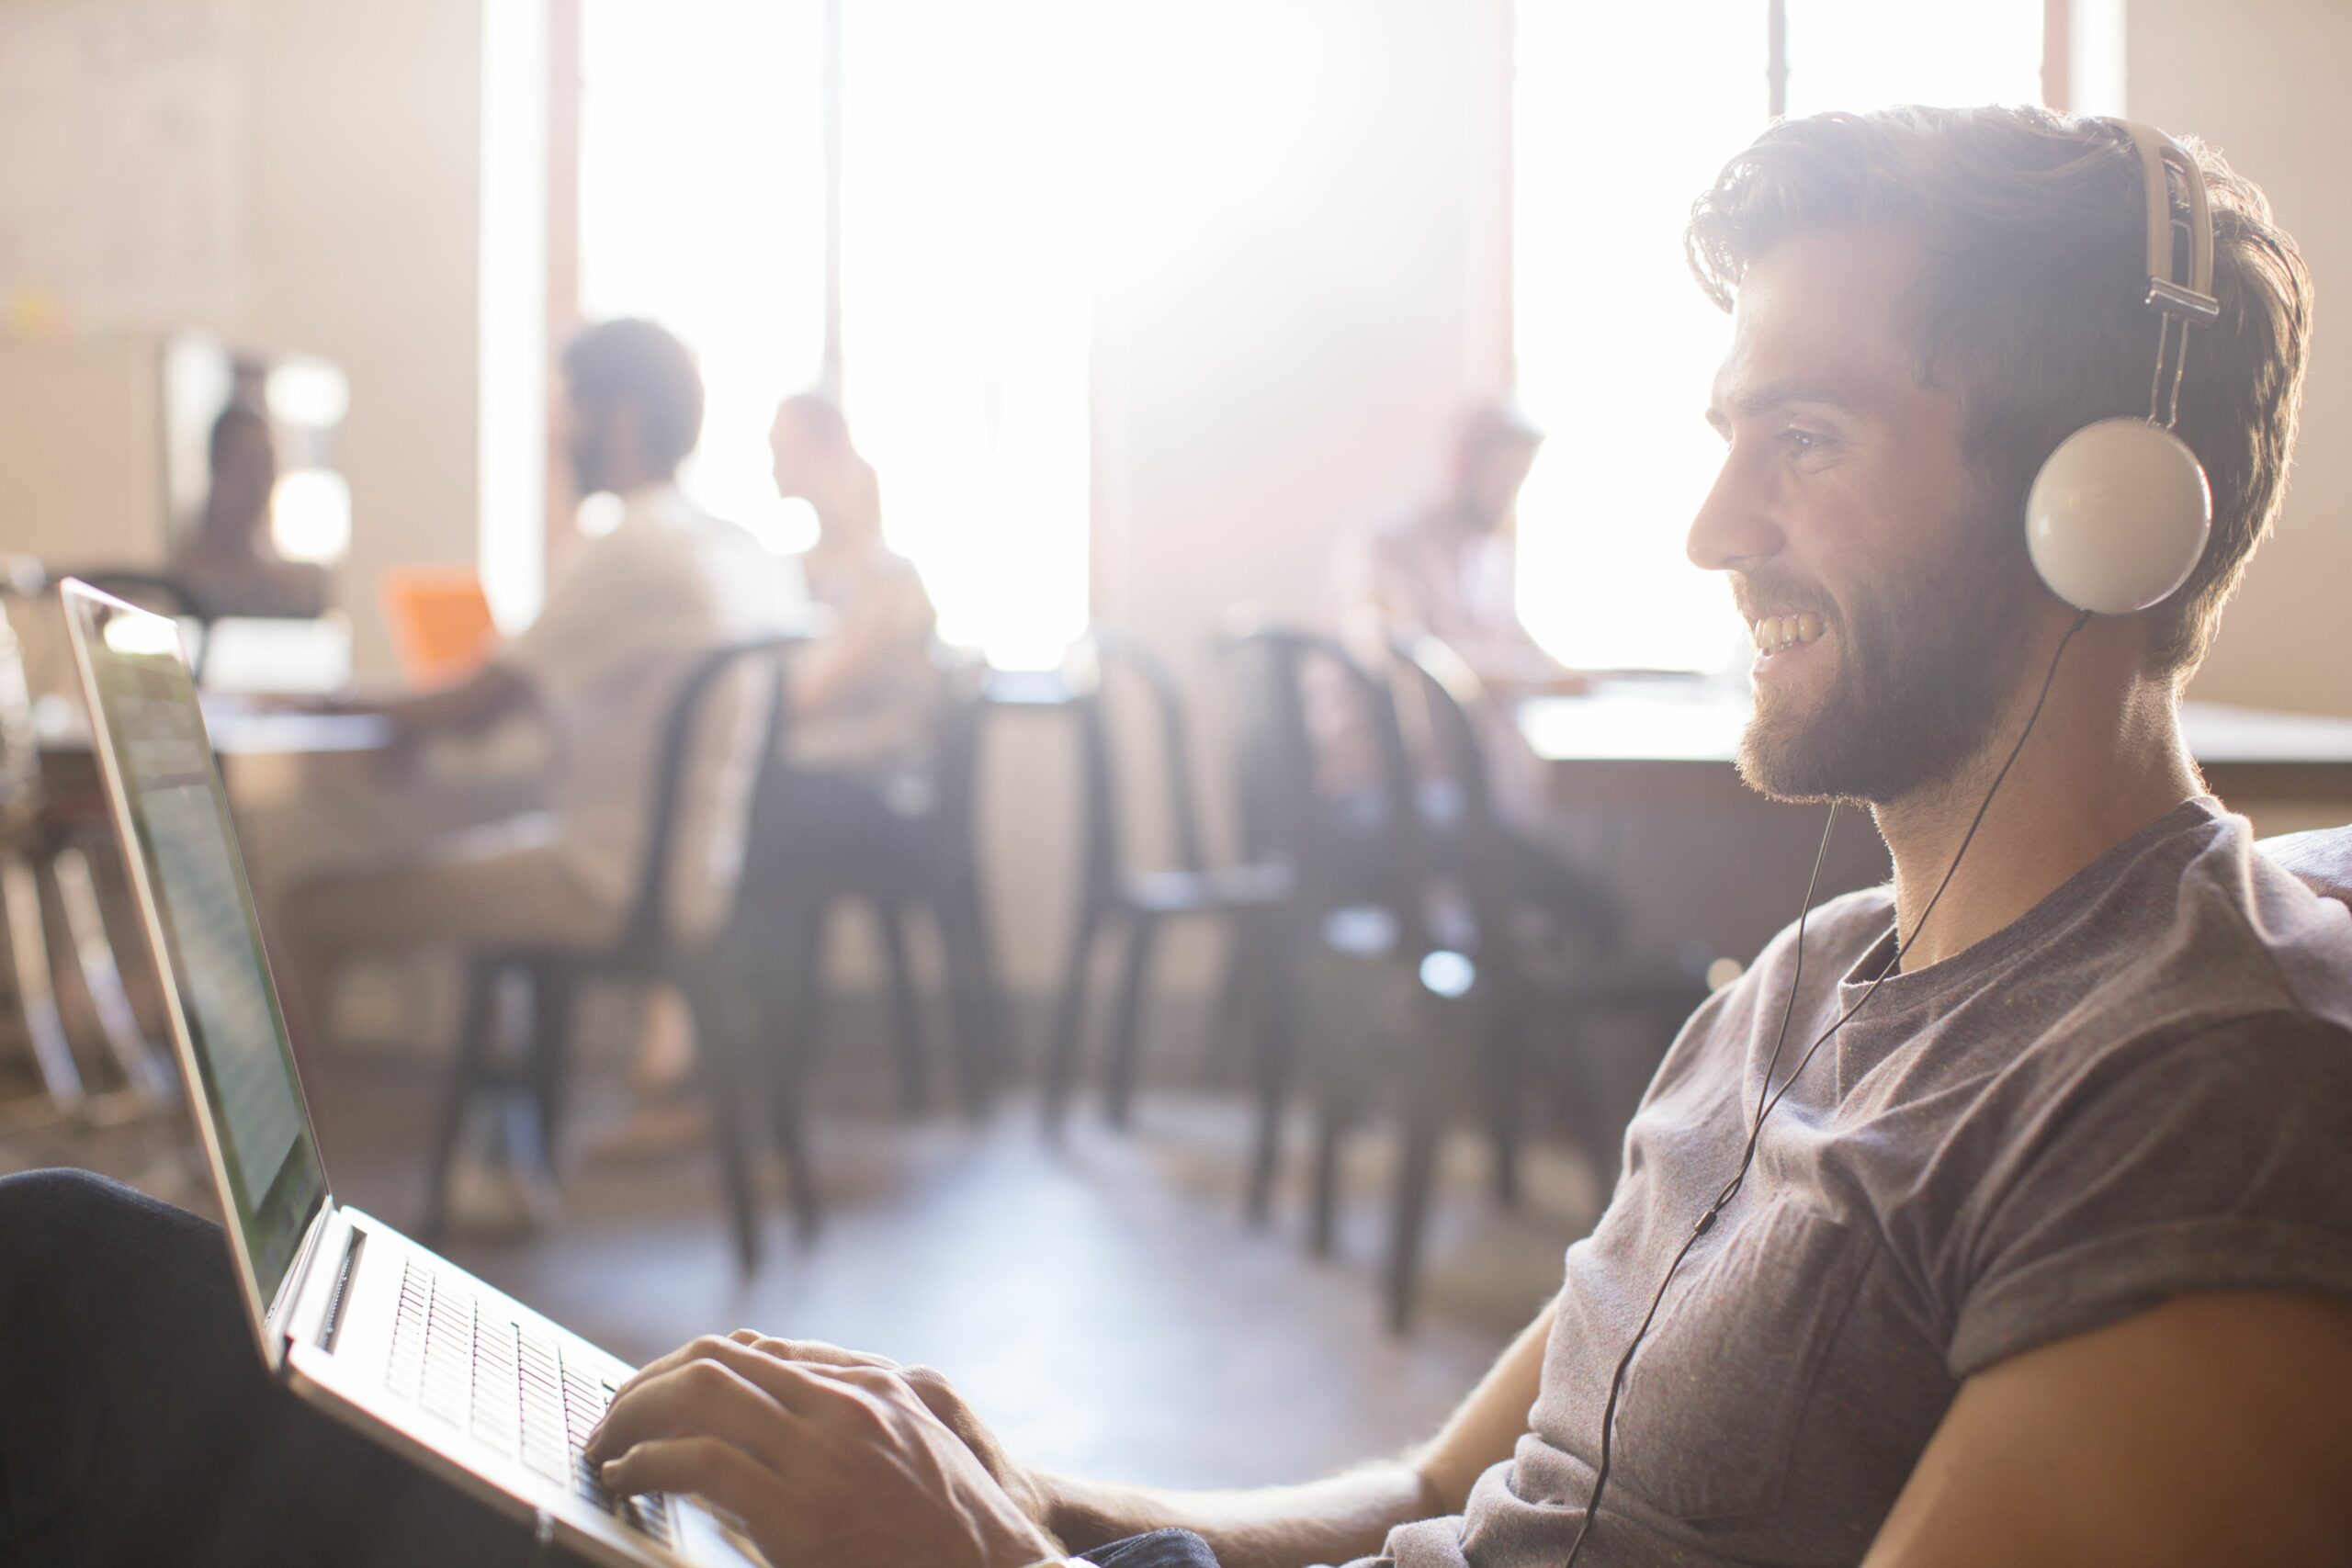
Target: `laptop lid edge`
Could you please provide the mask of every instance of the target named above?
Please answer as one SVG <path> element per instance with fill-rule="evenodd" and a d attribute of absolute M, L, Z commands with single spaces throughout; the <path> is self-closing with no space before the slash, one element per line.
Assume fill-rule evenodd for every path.
<path fill-rule="evenodd" d="M 109 739 L 108 720 L 89 645 L 96 613 L 141 615 L 168 626 L 173 623 L 67 577 L 60 584 L 73 656 L 87 709 L 95 757 L 140 919 L 165 998 L 164 1013 L 183 1077 L 191 1091 L 187 1098 L 206 1152 L 237 1269 L 237 1286 L 263 1358 L 274 1374 L 283 1370 L 287 1337 L 277 1326 L 299 1296 L 302 1280 L 335 1206 L 300 1072 L 292 1075 L 302 1132 L 320 1170 L 320 1186 L 304 1219 L 302 1236 L 284 1276 L 267 1302 L 261 1298 L 257 1260 L 253 1257 L 231 1187 L 223 1138 L 204 1085 L 205 1071 L 187 1021 L 145 855 L 139 842 L 127 784 Z M 196 719 L 217 782 L 218 761 L 198 708 Z"/>

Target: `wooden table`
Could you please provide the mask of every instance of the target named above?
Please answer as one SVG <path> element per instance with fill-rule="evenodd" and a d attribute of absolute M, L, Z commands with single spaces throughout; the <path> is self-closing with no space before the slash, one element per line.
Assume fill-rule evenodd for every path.
<path fill-rule="evenodd" d="M 1603 682 L 1586 694 L 1526 698 L 1517 710 L 1521 733 L 1545 767 L 1554 799 L 1573 806 L 1763 805 L 1738 779 L 1732 761 L 1750 709 L 1745 686 L 1684 677 L 1631 677 Z M 2352 818 L 2352 720 L 2189 701 L 2182 706 L 2183 734 L 2214 794 L 2239 811 L 2271 803 L 2342 803 Z"/>
<path fill-rule="evenodd" d="M 319 714 L 258 705 L 248 698 L 205 696 L 206 728 L 225 775 L 271 766 L 269 759 L 353 759 L 356 765 L 372 766 L 394 744 L 394 725 L 380 715 Z M 51 705 L 40 711 L 39 742 L 44 790 L 52 804 L 102 812 L 103 803 L 90 731 L 77 705 L 68 711 Z"/>

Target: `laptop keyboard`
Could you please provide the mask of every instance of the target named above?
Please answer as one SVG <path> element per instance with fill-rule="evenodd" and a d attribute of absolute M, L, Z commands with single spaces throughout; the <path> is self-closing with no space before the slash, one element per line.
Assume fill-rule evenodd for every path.
<path fill-rule="evenodd" d="M 566 1366 L 560 1341 L 494 1311 L 486 1315 L 475 1292 L 416 1259 L 405 1261 L 392 1337 L 388 1380 L 391 1391 L 499 1451 L 673 1549 L 679 1542 L 672 1500 L 661 1494 L 615 1497 L 604 1488 L 582 1455 L 586 1439 L 617 1391 L 612 1383 Z"/>

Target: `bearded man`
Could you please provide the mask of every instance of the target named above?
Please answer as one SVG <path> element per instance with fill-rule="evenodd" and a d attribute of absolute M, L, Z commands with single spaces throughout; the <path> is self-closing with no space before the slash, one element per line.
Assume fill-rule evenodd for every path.
<path fill-rule="evenodd" d="M 1623 1179 L 1593 1235 L 1569 1251 L 1563 1288 L 1426 1447 L 1304 1487 L 1209 1495 L 1157 1493 L 1039 1473 L 1009 1458 L 937 1374 L 828 1347 L 744 1334 L 697 1341 L 642 1371 L 618 1395 L 590 1450 L 614 1488 L 697 1491 L 738 1515 L 777 1563 L 1021 1568 L 1083 1549 L 1095 1562 L 1258 1568 L 1351 1559 L 1407 1568 L 1620 1568 L 1637 1563 L 2207 1565 L 2343 1562 L 2352 1551 L 2352 921 L 2256 851 L 2246 824 L 2208 795 L 2178 735 L 2177 697 L 2282 492 L 2310 327 L 2310 279 L 2257 189 L 2193 146 L 2212 199 L 2219 317 L 2195 333 L 2178 426 L 2212 483 L 2213 537 L 2187 585 L 2152 611 L 2085 622 L 2037 581 L 2019 525 L 2029 482 L 2060 440 L 2090 421 L 2146 411 L 2157 336 L 2141 304 L 2145 194 L 2133 141 L 2116 125 L 2028 109 L 1900 110 L 1782 123 L 1734 160 L 1694 210 L 1690 254 L 1735 330 L 1707 417 L 1726 441 L 1722 473 L 1689 532 L 1692 560 L 1725 574 L 1759 644 L 1743 773 L 1770 795 L 1866 803 L 1893 852 L 1894 884 L 1815 909 L 1684 1028 L 1629 1129 Z M 28 1334 L 0 1295 L 0 1340 L 16 1359 Z M 0 1238 L 47 1211 L 22 1201 L 0 1217 Z"/>

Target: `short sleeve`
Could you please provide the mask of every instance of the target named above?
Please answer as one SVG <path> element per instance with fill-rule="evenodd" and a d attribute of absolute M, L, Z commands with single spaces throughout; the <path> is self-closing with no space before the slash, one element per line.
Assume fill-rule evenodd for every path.
<path fill-rule="evenodd" d="M 648 624 L 644 598 L 662 590 L 665 579 L 677 574 L 662 560 L 638 548 L 632 536 L 617 533 L 584 541 L 559 572 L 537 617 L 503 649 L 497 660 L 545 695 L 595 686 L 646 655 L 635 629 Z"/>
<path fill-rule="evenodd" d="M 2290 1291 L 2352 1297 L 2352 1032 L 2309 1013 L 2279 1012 L 2242 1018 L 2166 1040 L 2137 1040 L 2106 1052 L 2053 1088 L 2012 1104 L 2016 1126 L 1961 1214 L 1950 1246 L 1959 1304 L 1947 1359 L 1961 1379 L 2036 1346 L 2106 1325 L 2179 1295 L 2208 1291 Z"/>

